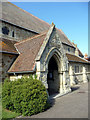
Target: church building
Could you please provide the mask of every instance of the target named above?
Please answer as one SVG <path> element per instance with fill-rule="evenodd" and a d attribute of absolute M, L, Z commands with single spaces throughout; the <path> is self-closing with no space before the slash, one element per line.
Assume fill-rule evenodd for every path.
<path fill-rule="evenodd" d="M 2 8 L 2 11 L 0 11 L 2 15 L 0 18 L 0 57 L 1 55 L 0 59 L 0 78 L 1 78 L 3 82 L 5 78 L 9 77 L 11 79 L 9 80 L 14 80 L 23 77 L 21 76 L 37 75 L 38 79 L 42 81 L 48 91 L 49 95 L 56 93 L 65 94 L 71 91 L 71 87 L 76 84 L 87 82 L 90 80 L 90 62 L 84 58 L 84 56 L 81 52 L 77 46 L 77 45 L 70 41 L 61 29 L 56 28 L 55 24 L 53 23 L 49 24 L 24 10 L 9 2 L 4 2 L 0 4 L 0 8 Z"/>

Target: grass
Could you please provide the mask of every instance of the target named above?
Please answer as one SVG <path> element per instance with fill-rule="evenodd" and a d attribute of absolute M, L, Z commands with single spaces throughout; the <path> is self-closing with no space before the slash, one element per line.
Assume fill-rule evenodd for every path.
<path fill-rule="evenodd" d="M 0 120 L 11 120 L 9 119 L 15 118 L 21 114 L 13 112 L 12 112 L 3 108 L 2 109 L 2 104 L 1 100 L 2 96 L 1 98 L 2 93 L 1 95 L 2 91 L 2 84 L 0 82 Z M 1 118 L 2 118 L 3 119 L 1 119 Z"/>
<path fill-rule="evenodd" d="M 13 112 L 12 112 L 3 108 L 2 109 L 2 120 L 9 120 L 13 118 L 15 118 L 21 114 Z"/>

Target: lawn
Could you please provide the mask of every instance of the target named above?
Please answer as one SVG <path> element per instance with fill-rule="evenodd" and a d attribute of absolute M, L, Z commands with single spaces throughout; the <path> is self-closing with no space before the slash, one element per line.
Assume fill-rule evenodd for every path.
<path fill-rule="evenodd" d="M 12 112 L 3 108 L 2 109 L 2 120 L 9 120 L 13 118 L 15 118 L 21 114 L 13 112 Z"/>
<path fill-rule="evenodd" d="M 2 117 L 2 120 L 9 120 L 16 117 L 20 115 L 19 113 L 12 112 L 3 108 L 2 107 L 1 96 L 2 90 L 2 86 L 0 82 L 0 120 L 1 120 Z"/>

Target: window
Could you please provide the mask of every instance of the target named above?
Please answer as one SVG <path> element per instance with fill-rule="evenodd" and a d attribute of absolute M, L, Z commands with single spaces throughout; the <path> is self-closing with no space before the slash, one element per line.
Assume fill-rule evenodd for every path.
<path fill-rule="evenodd" d="M 90 66 L 88 64 L 88 72 L 90 72 Z"/>
<path fill-rule="evenodd" d="M 8 26 L 7 28 L 6 26 L 2 28 L 2 33 L 6 35 L 10 34 L 9 33 L 9 31 Z"/>
<path fill-rule="evenodd" d="M 79 66 L 75 66 L 75 73 L 79 73 Z"/>
<path fill-rule="evenodd" d="M 12 33 L 12 37 L 14 37 L 14 30 Z"/>
<path fill-rule="evenodd" d="M 80 71 L 82 74 L 83 70 L 83 67 L 81 65 L 80 67 Z"/>
<path fill-rule="evenodd" d="M 68 48 L 68 52 L 70 52 L 70 48 Z"/>

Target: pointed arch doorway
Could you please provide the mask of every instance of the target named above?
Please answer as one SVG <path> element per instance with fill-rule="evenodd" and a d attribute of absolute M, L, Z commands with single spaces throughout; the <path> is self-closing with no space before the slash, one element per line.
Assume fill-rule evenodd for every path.
<path fill-rule="evenodd" d="M 59 93 L 60 83 L 58 70 L 59 68 L 57 67 L 59 67 L 55 56 L 53 55 L 50 59 L 48 65 L 48 70 L 47 79 L 48 87 L 48 91 L 49 95 L 56 94 L 54 93 Z"/>

